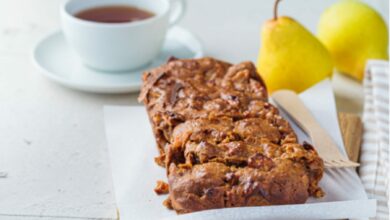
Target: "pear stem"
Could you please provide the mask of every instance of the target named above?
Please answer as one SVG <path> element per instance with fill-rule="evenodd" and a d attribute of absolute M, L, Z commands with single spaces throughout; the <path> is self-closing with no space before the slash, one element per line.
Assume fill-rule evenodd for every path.
<path fill-rule="evenodd" d="M 273 13 L 274 11 L 274 18 L 272 19 L 276 20 L 278 17 L 278 5 L 281 0 L 276 0 L 274 6 Z"/>

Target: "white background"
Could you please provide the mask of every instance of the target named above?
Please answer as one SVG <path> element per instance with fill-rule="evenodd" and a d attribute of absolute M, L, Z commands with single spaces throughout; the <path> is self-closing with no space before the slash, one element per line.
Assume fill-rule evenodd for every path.
<path fill-rule="evenodd" d="M 0 170 L 8 173 L 7 178 L 0 178 L 0 213 L 18 213 L 22 215 L 33 215 L 86 216 L 90 215 L 111 216 L 114 201 L 104 134 L 102 109 L 103 105 L 123 105 L 136 104 L 137 94 L 127 95 L 102 95 L 82 93 L 64 88 L 44 79 L 33 66 L 31 60 L 31 51 L 35 43 L 48 32 L 59 28 L 59 1 L 51 0 L 0 0 Z M 272 17 L 273 0 L 188 0 L 188 12 L 180 25 L 193 31 L 202 41 L 207 55 L 233 62 L 248 60 L 256 61 L 260 39 L 259 35 L 260 25 L 267 19 Z M 291 15 L 314 32 L 321 12 L 337 0 L 285 0 L 280 4 L 279 15 Z M 338 76 L 335 85 L 338 94 L 338 109 L 359 112 L 361 105 L 361 95 L 357 83 L 346 83 L 343 77 Z M 388 19 L 388 0 L 367 0 Z M 12 218 L 0 215 L 0 220 Z"/>

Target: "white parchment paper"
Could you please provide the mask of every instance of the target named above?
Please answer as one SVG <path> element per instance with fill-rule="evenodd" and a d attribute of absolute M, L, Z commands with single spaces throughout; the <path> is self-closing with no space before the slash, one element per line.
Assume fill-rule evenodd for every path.
<path fill-rule="evenodd" d="M 323 178 L 320 183 L 326 194 L 325 198 L 317 199 L 310 198 L 306 204 L 296 205 L 285 205 L 261 207 L 246 207 L 211 210 L 182 215 L 178 215 L 173 211 L 167 209 L 161 204 L 167 196 L 157 196 L 153 190 L 157 180 L 166 180 L 165 170 L 154 163 L 154 158 L 158 153 L 146 111 L 143 107 L 108 106 L 104 107 L 106 131 L 116 199 L 120 214 L 121 220 L 136 219 L 265 219 L 269 220 L 276 219 L 331 219 L 354 218 L 365 218 L 375 216 L 376 201 L 368 199 L 358 176 L 352 168 L 336 169 L 327 169 Z M 327 79 L 299 95 L 302 100 L 322 126 L 326 129 L 341 149 L 345 153 L 339 127 L 336 109 L 331 84 Z M 310 140 L 295 124 L 290 121 L 301 142 Z"/>

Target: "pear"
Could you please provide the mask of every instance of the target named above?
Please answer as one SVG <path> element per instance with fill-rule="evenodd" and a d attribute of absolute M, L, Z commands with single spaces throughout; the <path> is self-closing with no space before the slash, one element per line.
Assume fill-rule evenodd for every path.
<path fill-rule="evenodd" d="M 318 37 L 330 52 L 334 61 L 336 67 L 339 71 L 347 74 L 359 80 L 363 80 L 365 64 L 368 59 L 388 59 L 388 29 L 382 17 L 373 9 L 367 5 L 357 0 L 341 0 L 325 10 L 320 19 L 318 26 Z"/>
<path fill-rule="evenodd" d="M 274 7 L 274 18 L 264 23 L 261 32 L 261 45 L 257 65 L 258 71 L 265 81 L 268 89 L 271 93 L 276 90 L 281 89 L 289 89 L 297 92 L 301 92 L 327 77 L 331 76 L 333 69 L 333 65 L 331 57 L 329 53 L 321 42 L 311 33 L 304 27 L 292 18 L 284 16 L 278 18 L 277 11 L 279 0 L 276 0 Z"/>

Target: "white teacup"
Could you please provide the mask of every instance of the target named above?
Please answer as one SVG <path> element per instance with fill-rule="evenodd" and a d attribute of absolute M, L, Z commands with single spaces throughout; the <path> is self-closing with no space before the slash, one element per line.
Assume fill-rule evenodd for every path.
<path fill-rule="evenodd" d="M 61 14 L 62 28 L 68 43 L 77 53 L 86 65 L 95 69 L 106 71 L 123 71 L 138 68 L 148 64 L 157 56 L 161 49 L 168 28 L 177 22 L 184 15 L 185 4 L 184 0 L 67 0 L 61 7 Z M 102 23 L 84 20 L 73 16 L 77 13 L 84 10 L 104 6 L 112 6 L 114 5 L 124 5 L 133 6 L 154 13 L 154 16 L 143 20 L 123 23 Z"/>

